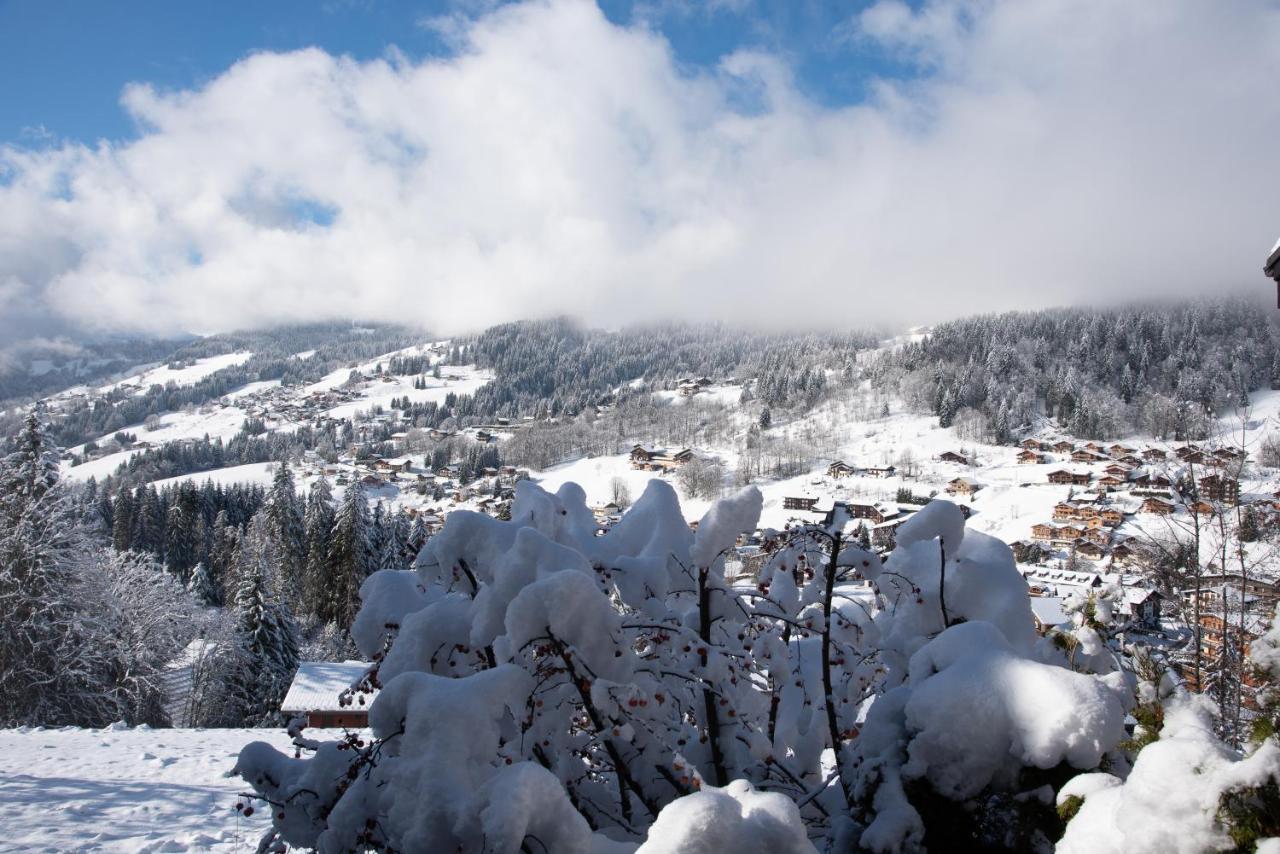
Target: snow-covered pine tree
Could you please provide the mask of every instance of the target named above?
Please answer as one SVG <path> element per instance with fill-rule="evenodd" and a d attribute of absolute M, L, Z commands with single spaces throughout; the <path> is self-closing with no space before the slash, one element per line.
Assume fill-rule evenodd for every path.
<path fill-rule="evenodd" d="M 320 477 L 312 485 L 308 494 L 304 520 L 305 539 L 307 548 L 303 576 L 302 594 L 304 613 L 317 618 L 326 613 L 327 585 L 330 578 L 329 551 L 335 516 L 330 488 L 326 479 Z"/>
<path fill-rule="evenodd" d="M 199 605 L 207 606 L 220 606 L 223 602 L 221 589 L 207 563 L 199 561 L 192 570 L 188 584 L 188 590 Z"/>
<path fill-rule="evenodd" d="M 12 452 L 0 461 L 0 725 L 104 724 L 113 719 L 114 698 L 101 682 L 106 668 L 102 648 L 93 641 L 98 624 L 86 608 L 80 588 L 81 566 L 88 548 L 74 498 L 59 481 L 58 449 L 48 438 L 37 411 L 26 416 Z"/>
<path fill-rule="evenodd" d="M 357 480 L 347 486 L 341 503 L 336 513 L 329 546 L 327 579 L 324 585 L 326 604 L 321 617 L 326 622 L 334 622 L 344 629 L 348 629 L 354 620 L 360 604 L 359 595 L 360 587 L 376 567 L 376 554 L 372 548 L 372 522 L 363 485 Z"/>
<path fill-rule="evenodd" d="M 303 605 L 303 578 L 306 559 L 306 542 L 302 503 L 298 497 L 292 472 L 287 463 L 281 463 L 276 470 L 264 507 L 267 516 L 269 534 L 278 563 L 278 570 L 282 586 L 288 595 L 288 600 L 293 607 L 301 609 Z"/>

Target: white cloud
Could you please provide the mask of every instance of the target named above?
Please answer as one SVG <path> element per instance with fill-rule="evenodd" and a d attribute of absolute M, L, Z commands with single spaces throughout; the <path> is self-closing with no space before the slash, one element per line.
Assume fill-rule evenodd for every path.
<path fill-rule="evenodd" d="M 1280 11 L 1271 3 L 926 3 L 920 11 L 886 0 L 854 20 L 855 47 L 891 50 L 929 70 L 912 82 L 882 81 L 872 103 L 841 109 L 822 108 L 797 93 L 784 60 L 761 52 L 734 54 L 714 72 L 690 77 L 654 31 L 614 26 L 589 2 L 551 0 L 499 8 L 460 28 L 457 55 L 414 64 L 398 54 L 363 63 L 313 50 L 250 56 L 196 91 L 159 92 L 143 84 L 126 89 L 121 102 L 145 130 L 129 143 L 0 150 L 0 278 L 7 294 L 28 293 L 50 322 L 105 329 L 202 331 L 337 316 L 419 321 L 444 332 L 566 311 L 603 323 L 665 315 L 790 323 L 924 322 L 971 311 L 1263 287 L 1260 264 L 1280 225 L 1274 186 L 1280 125 Z M 0 319 L 0 338 L 25 331 Z"/>

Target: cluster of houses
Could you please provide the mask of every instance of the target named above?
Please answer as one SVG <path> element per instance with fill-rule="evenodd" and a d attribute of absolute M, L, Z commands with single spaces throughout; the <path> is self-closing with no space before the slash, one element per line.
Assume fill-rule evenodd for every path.
<path fill-rule="evenodd" d="M 842 460 L 836 460 L 829 465 L 826 472 L 828 477 L 836 480 L 852 476 L 863 476 L 881 478 L 893 477 L 896 473 L 896 469 L 893 465 L 879 466 L 854 466 Z"/>

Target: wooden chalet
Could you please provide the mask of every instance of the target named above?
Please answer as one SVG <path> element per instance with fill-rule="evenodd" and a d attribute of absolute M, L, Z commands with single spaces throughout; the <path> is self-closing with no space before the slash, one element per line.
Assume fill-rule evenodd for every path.
<path fill-rule="evenodd" d="M 1017 455 L 1017 462 L 1020 464 L 1039 464 L 1045 462 L 1045 457 L 1036 451 L 1028 449 L 1021 452 Z"/>
<path fill-rule="evenodd" d="M 1140 512 L 1161 515 L 1172 515 L 1177 507 L 1172 503 L 1155 497 L 1148 497 L 1143 502 L 1140 508 Z"/>
<path fill-rule="evenodd" d="M 1020 444 L 1020 446 L 1025 449 L 1031 451 L 1038 451 L 1044 449 L 1044 443 L 1034 438 L 1026 438 Z"/>
<path fill-rule="evenodd" d="M 841 460 L 836 460 L 829 465 L 827 469 L 827 475 L 835 479 L 839 479 L 853 475 L 857 472 L 855 468 Z"/>
<path fill-rule="evenodd" d="M 1047 474 L 1048 482 L 1052 484 L 1075 485 L 1088 485 L 1091 481 L 1092 475 L 1088 472 L 1074 472 L 1064 469 L 1060 469 Z"/>
<path fill-rule="evenodd" d="M 969 478 L 956 478 L 949 482 L 946 488 L 946 492 L 952 495 L 972 496 L 982 488 L 981 485 Z"/>
<path fill-rule="evenodd" d="M 819 499 L 817 497 L 803 496 L 785 496 L 783 500 L 783 508 L 790 510 L 813 511 L 815 508 Z"/>
<path fill-rule="evenodd" d="M 1240 492 L 1240 485 L 1238 480 L 1224 475 L 1213 474 L 1200 478 L 1199 483 L 1200 493 L 1203 498 L 1212 501 L 1217 501 L 1232 506 L 1239 504 Z"/>
<path fill-rule="evenodd" d="M 1032 526 L 1032 539 L 1046 542 L 1050 542 L 1056 539 L 1057 528 L 1053 525 L 1045 523 L 1040 523 Z"/>
<path fill-rule="evenodd" d="M 1081 463 L 1092 463 L 1104 461 L 1109 458 L 1100 453 L 1086 448 L 1075 451 L 1071 455 L 1071 461 Z"/>
<path fill-rule="evenodd" d="M 689 449 L 672 450 L 636 444 L 630 454 L 631 463 L 633 468 L 641 470 L 660 471 L 668 471 L 678 468 L 694 459 L 694 453 Z"/>
<path fill-rule="evenodd" d="M 360 728 L 368 725 L 368 706 L 375 695 L 358 695 L 353 705 L 343 706 L 339 701 L 340 695 L 364 675 L 370 665 L 359 661 L 339 662 L 304 662 L 300 664 L 281 706 L 281 713 L 285 718 L 304 717 L 307 727 L 320 728 Z"/>
<path fill-rule="evenodd" d="M 1105 557 L 1105 552 L 1103 548 L 1094 542 L 1087 541 L 1083 541 L 1078 543 L 1075 549 L 1076 554 L 1087 559 L 1096 561 L 1101 560 Z"/>
<path fill-rule="evenodd" d="M 898 507 L 879 502 L 870 503 L 862 502 L 844 502 L 843 504 L 850 517 L 870 520 L 874 524 L 879 524 L 899 516 L 901 512 Z"/>
<path fill-rule="evenodd" d="M 882 478 L 892 477 L 896 472 L 896 468 L 892 465 L 882 467 L 867 467 L 862 470 L 863 474 L 873 477 Z"/>
<path fill-rule="evenodd" d="M 1158 462 L 1163 461 L 1167 458 L 1167 454 L 1163 450 L 1155 448 L 1146 448 L 1142 454 L 1142 459 L 1147 462 Z"/>
<path fill-rule="evenodd" d="M 952 451 L 945 451 L 939 455 L 938 460 L 945 462 L 950 462 L 962 465 L 968 465 L 969 461 L 967 457 L 956 452 Z"/>
<path fill-rule="evenodd" d="M 1055 453 L 1064 454 L 1069 454 L 1075 452 L 1075 445 L 1067 441 L 1063 440 L 1053 444 L 1052 449 Z"/>

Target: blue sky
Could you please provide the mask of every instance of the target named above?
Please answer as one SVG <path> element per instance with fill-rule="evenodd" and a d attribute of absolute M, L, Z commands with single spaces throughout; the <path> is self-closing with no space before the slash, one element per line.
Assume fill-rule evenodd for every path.
<path fill-rule="evenodd" d="M 412 5 L 388 0 L 163 0 L 0 0 L 0 359 L 13 340 L 97 331 L 203 332 L 334 317 L 420 321 L 443 335 L 514 319 L 569 313 L 606 326 L 669 315 L 728 322 L 915 325 L 975 312 L 1266 289 L 1259 268 L 1280 227 L 1276 196 L 1265 189 L 1280 132 L 1280 0 L 1126 2 L 974 0 L 589 0 L 446 0 Z M 830 293 L 820 312 L 797 300 Z"/>
<path fill-rule="evenodd" d="M 4 97 L 0 99 L 0 141 L 32 146 L 47 140 L 129 139 L 137 130 L 119 103 L 120 93 L 128 82 L 147 82 L 163 90 L 197 88 L 252 51 L 285 51 L 312 46 L 364 60 L 380 56 L 392 45 L 414 60 L 450 51 L 436 33 L 420 23 L 434 16 L 486 8 L 491 4 L 458 2 L 411 3 L 388 0 L 297 0 L 190 2 L 167 0 L 119 0 L 113 3 L 63 0 L 0 0 L 0 81 L 4 81 Z M 649 23 L 670 42 L 678 61 L 693 67 L 712 65 L 725 55 L 741 48 L 765 49 L 788 61 L 800 89 L 819 104 L 838 105 L 863 100 L 870 76 L 899 74 L 907 70 L 867 43 L 857 44 L 845 35 L 848 20 L 867 3 L 830 0 L 741 0 L 730 2 L 601 0 L 601 9 L 614 24 Z"/>

